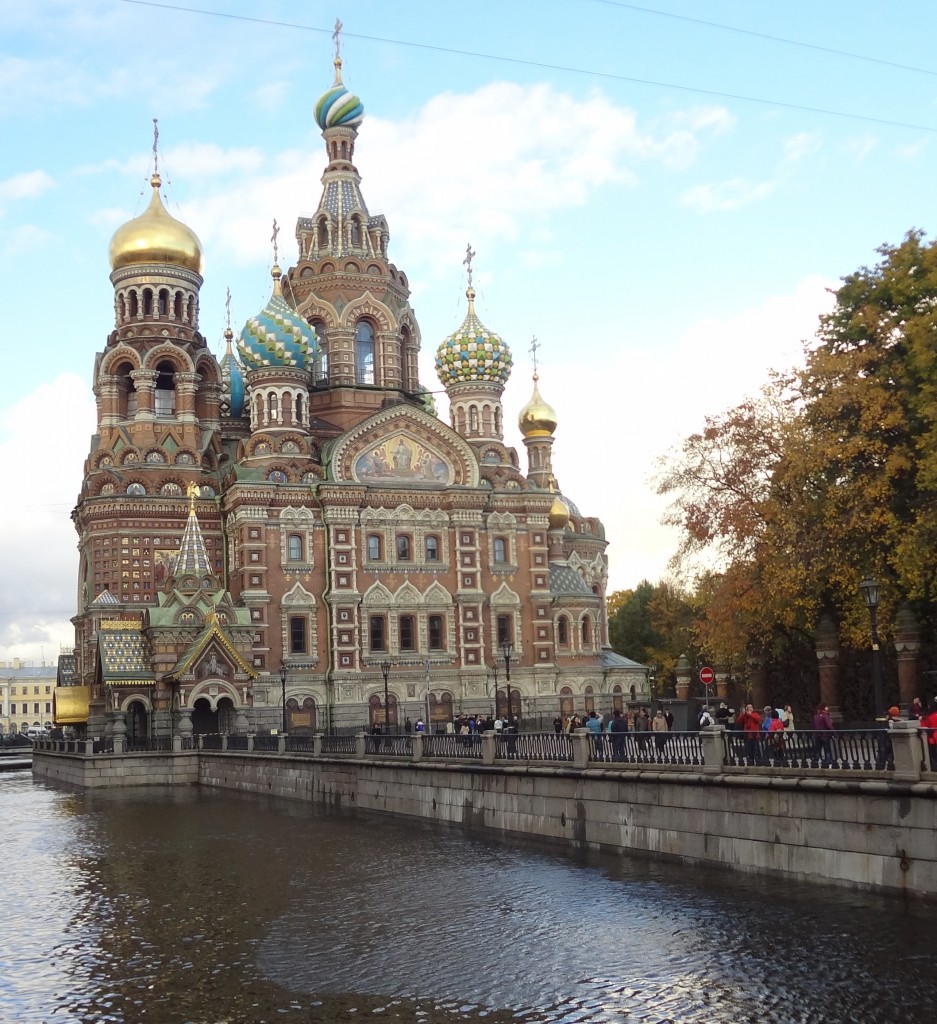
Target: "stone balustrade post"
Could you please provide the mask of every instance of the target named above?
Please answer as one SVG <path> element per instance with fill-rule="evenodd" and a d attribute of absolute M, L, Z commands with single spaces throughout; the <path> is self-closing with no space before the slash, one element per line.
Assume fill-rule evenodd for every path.
<path fill-rule="evenodd" d="M 356 735 L 356 756 L 364 759 L 366 751 L 366 735 L 363 731 Z"/>
<path fill-rule="evenodd" d="M 182 737 L 175 733 L 172 737 L 172 752 L 181 752 L 182 748 Z"/>
<path fill-rule="evenodd" d="M 247 734 L 247 752 L 250 753 L 254 751 L 254 745 L 255 735 L 252 731 Z"/>
<path fill-rule="evenodd" d="M 494 730 L 489 730 L 482 733 L 482 763 L 485 765 L 494 765 L 496 757 L 496 734 Z"/>
<path fill-rule="evenodd" d="M 318 733 L 313 736 L 313 756 L 317 757 L 321 757 L 323 752 L 323 738 L 321 734 Z"/>
<path fill-rule="evenodd" d="M 900 781 L 920 781 L 922 760 L 921 738 L 922 732 L 917 721 L 896 720 L 889 731 L 894 759 L 894 779 Z"/>
<path fill-rule="evenodd" d="M 90 739 L 86 739 L 84 742 L 84 756 L 93 756 L 94 752 L 94 741 Z"/>
<path fill-rule="evenodd" d="M 221 751 L 225 753 L 228 749 L 228 736 L 226 733 L 221 735 Z"/>
<path fill-rule="evenodd" d="M 114 754 L 123 754 L 125 746 L 125 736 L 122 734 L 115 734 L 113 737 L 113 750 Z"/>
<path fill-rule="evenodd" d="M 588 728 L 575 729 L 571 737 L 573 749 L 573 763 L 576 768 L 586 768 L 589 764 L 589 759 L 592 748 L 591 732 Z"/>
<path fill-rule="evenodd" d="M 424 733 L 415 733 L 412 738 L 412 752 L 411 759 L 415 762 L 421 761 L 423 757 Z"/>
<path fill-rule="evenodd" d="M 703 770 L 708 773 L 718 773 L 722 771 L 726 757 L 725 734 L 725 727 L 718 725 L 712 725 L 700 730 L 700 740 L 703 757 Z"/>
<path fill-rule="evenodd" d="M 278 734 L 277 738 L 278 742 L 277 747 L 277 753 L 283 755 L 286 751 L 286 746 L 287 734 Z"/>

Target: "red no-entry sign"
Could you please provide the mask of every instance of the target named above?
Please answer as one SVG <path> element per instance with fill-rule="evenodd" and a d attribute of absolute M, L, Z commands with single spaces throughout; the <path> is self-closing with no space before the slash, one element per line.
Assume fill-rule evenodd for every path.
<path fill-rule="evenodd" d="M 707 686 L 710 685 L 714 682 L 715 678 L 714 670 L 711 667 L 705 666 L 699 670 L 699 677 L 702 684 Z"/>

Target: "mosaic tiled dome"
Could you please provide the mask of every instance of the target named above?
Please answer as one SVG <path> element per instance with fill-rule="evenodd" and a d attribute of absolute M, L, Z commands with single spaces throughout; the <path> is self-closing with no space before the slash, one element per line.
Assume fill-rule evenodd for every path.
<path fill-rule="evenodd" d="M 338 57 L 335 63 L 336 71 L 335 82 L 317 101 L 314 111 L 315 119 L 321 130 L 337 126 L 356 127 L 363 121 L 364 109 L 361 100 L 347 89 L 341 79 L 341 61 Z"/>
<path fill-rule="evenodd" d="M 503 384 L 508 380 L 512 365 L 510 349 L 498 335 L 488 330 L 478 319 L 474 310 L 475 291 L 470 287 L 466 293 L 468 300 L 468 312 L 462 326 L 442 343 L 437 350 L 436 363 L 437 374 L 444 387 L 458 383 L 485 381 Z"/>
<path fill-rule="evenodd" d="M 238 353 L 248 369 L 285 366 L 307 369 L 311 368 L 318 349 L 318 340 L 313 328 L 286 303 L 280 289 L 280 269 L 276 265 L 273 269 L 274 285 L 273 294 L 262 311 L 247 321 L 241 332 L 238 343 Z"/>
<path fill-rule="evenodd" d="M 225 336 L 227 343 L 227 351 L 221 362 L 222 380 L 223 385 L 221 406 L 223 414 L 234 418 L 239 418 L 243 415 L 245 398 L 245 388 L 243 376 L 240 365 L 234 355 L 232 349 L 233 333 L 229 327 L 225 331 Z"/>

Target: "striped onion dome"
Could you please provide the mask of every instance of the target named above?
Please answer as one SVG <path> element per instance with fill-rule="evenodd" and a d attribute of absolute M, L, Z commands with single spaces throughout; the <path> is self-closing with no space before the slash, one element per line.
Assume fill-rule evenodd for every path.
<path fill-rule="evenodd" d="M 462 326 L 439 345 L 436 357 L 436 372 L 444 387 L 459 383 L 486 381 L 504 385 L 508 379 L 512 365 L 510 349 L 500 336 L 488 330 L 479 320 L 474 309 L 475 291 L 470 285 L 466 292 L 468 303 L 468 311 Z"/>
<path fill-rule="evenodd" d="M 245 366 L 250 370 L 268 367 L 294 367 L 307 370 L 311 369 L 318 349 L 318 340 L 313 328 L 289 306 L 283 297 L 280 285 L 281 270 L 275 265 L 272 272 L 274 283 L 273 291 L 270 299 L 262 311 L 247 321 L 238 339 L 238 353 Z"/>

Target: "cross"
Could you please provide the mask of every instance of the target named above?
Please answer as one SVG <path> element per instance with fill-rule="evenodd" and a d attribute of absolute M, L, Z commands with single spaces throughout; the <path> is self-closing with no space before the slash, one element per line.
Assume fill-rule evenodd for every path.
<path fill-rule="evenodd" d="M 472 261 L 476 253 L 472 250 L 470 242 L 466 248 L 466 256 L 462 263 L 467 267 L 468 284 L 470 288 L 472 285 Z"/>
<path fill-rule="evenodd" d="M 340 34 L 343 24 L 340 19 L 336 18 L 334 30 L 332 34 L 332 38 L 335 46 L 335 57 L 336 61 L 340 61 Z"/>
<path fill-rule="evenodd" d="M 231 292 L 229 286 L 226 293 L 226 301 L 225 305 L 226 309 L 226 327 L 230 329 L 231 323 Z"/>
<path fill-rule="evenodd" d="M 154 160 L 154 174 L 158 174 L 158 156 L 157 147 L 159 135 L 158 126 L 158 119 L 154 117 L 153 120 L 154 132 L 152 149 Z"/>
<path fill-rule="evenodd" d="M 538 366 L 537 357 L 537 350 L 541 347 L 535 335 L 533 336 L 529 351 L 531 352 L 534 370 L 536 374 Z"/>
<path fill-rule="evenodd" d="M 275 218 L 274 220 L 271 240 L 274 250 L 274 263 L 278 263 L 278 242 L 277 242 L 279 231 L 279 227 Z"/>

